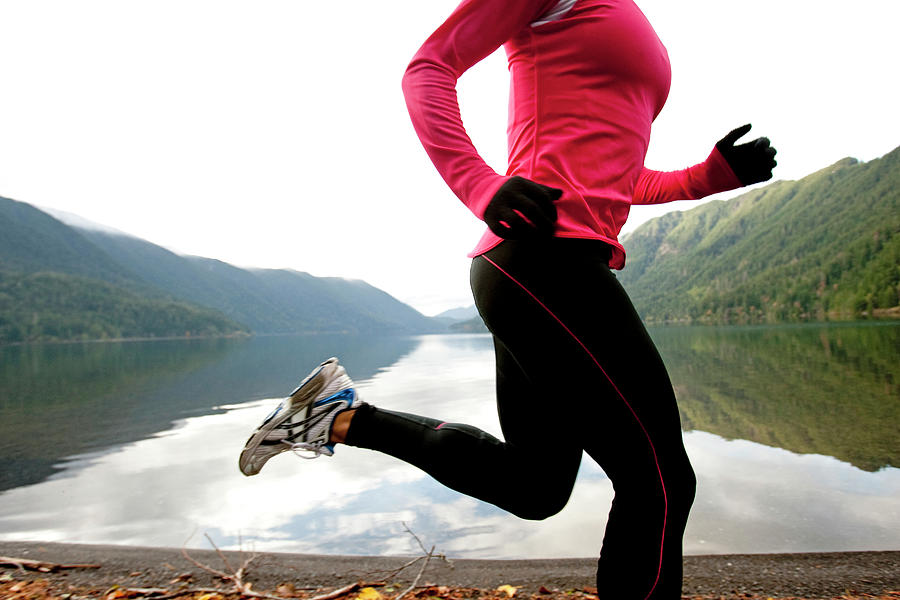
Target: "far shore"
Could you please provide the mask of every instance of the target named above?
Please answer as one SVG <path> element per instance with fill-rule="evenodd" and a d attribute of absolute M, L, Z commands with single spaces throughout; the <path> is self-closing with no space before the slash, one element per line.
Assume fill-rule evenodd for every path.
<path fill-rule="evenodd" d="M 191 335 L 151 337 L 153 336 L 87 339 L 64 339 L 0 342 L 0 347 L 77 344 L 91 344 L 172 341 L 206 340 L 213 339 L 238 339 L 256 337 L 284 337 L 330 335 L 353 335 L 358 333 L 344 330 L 324 331 L 315 330 L 281 333 L 267 333 L 239 332 L 217 335 Z M 645 320 L 644 324 L 649 327 L 763 327 L 809 325 L 844 325 L 900 322 L 900 306 L 887 309 L 875 309 L 871 317 L 865 314 L 860 318 L 807 319 L 792 321 L 762 322 L 727 322 L 707 321 L 702 319 L 692 320 L 687 319 L 663 321 Z M 424 335 L 445 334 L 460 335 L 476 333 L 490 333 L 486 328 L 481 327 L 475 330 L 451 329 L 422 333 L 388 333 L 384 335 Z"/>

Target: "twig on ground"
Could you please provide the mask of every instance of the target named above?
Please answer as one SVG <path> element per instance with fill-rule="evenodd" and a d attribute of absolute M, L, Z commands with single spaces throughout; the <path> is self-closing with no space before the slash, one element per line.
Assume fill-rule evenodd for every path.
<path fill-rule="evenodd" d="M 12 566 L 17 568 L 22 571 L 29 570 L 33 570 L 41 572 L 52 572 L 63 569 L 76 569 L 83 568 L 87 569 L 100 568 L 100 564 L 60 564 L 34 560 L 19 558 L 0 556 L 0 565 Z"/>
<path fill-rule="evenodd" d="M 224 565 L 224 571 L 194 559 L 187 551 L 186 546 L 190 536 L 181 550 L 183 557 L 189 562 L 198 568 L 234 586 L 232 591 L 218 589 L 198 588 L 184 588 L 170 594 L 167 590 L 134 588 L 134 592 L 152 595 L 155 600 L 163 600 L 187 593 L 198 592 L 213 592 L 236 593 L 244 597 L 272 600 L 286 600 L 284 596 L 276 596 L 253 591 L 250 582 L 245 581 L 247 567 L 258 556 L 254 553 L 245 559 L 242 546 L 240 554 L 243 563 L 235 570 L 230 564 L 226 555 L 219 548 L 208 534 L 204 534 L 207 539 Z M 422 560 L 422 565 L 410 586 L 392 600 L 400 600 L 417 587 L 431 559 L 438 558 L 453 566 L 443 553 L 435 553 L 434 545 L 427 551 L 419 538 L 404 522 L 404 529 L 415 539 L 424 554 L 409 561 L 400 567 L 389 573 L 388 578 L 396 577 L 404 570 Z M 333 600 L 350 593 L 361 587 L 362 582 L 356 582 L 327 593 L 305 600 Z"/>
<path fill-rule="evenodd" d="M 166 600 L 181 596 L 199 593 L 230 594 L 230 592 L 218 588 L 198 587 L 183 588 L 173 591 L 163 588 L 120 588 L 126 592 L 149 596 L 154 600 Z M 280 600 L 288 600 L 290 599 L 278 596 L 268 596 L 268 598 L 277 598 Z"/>
<path fill-rule="evenodd" d="M 209 533 L 204 533 L 204 535 L 208 541 L 222 561 L 226 569 L 237 577 L 240 577 L 242 571 L 245 565 L 256 556 L 252 556 L 236 571 L 231 567 L 225 555 L 221 551 L 208 534 Z"/>
<path fill-rule="evenodd" d="M 443 553 L 435 554 L 435 546 L 432 546 L 430 550 L 426 550 L 418 536 L 403 522 L 404 529 L 415 539 L 422 551 L 423 555 L 407 563 L 394 573 L 394 575 L 399 574 L 399 572 L 418 561 L 422 560 L 422 565 L 417 575 L 409 587 L 392 599 L 399 600 L 416 588 L 429 563 L 432 558 L 438 558 L 452 567 L 452 563 Z"/>
<path fill-rule="evenodd" d="M 404 528 L 416 541 L 424 554 L 430 554 L 425 548 L 418 536 L 411 530 L 405 522 L 401 522 Z M 434 549 L 432 546 L 432 551 Z"/>
<path fill-rule="evenodd" d="M 346 594 L 355 591 L 361 584 L 357 582 L 335 590 L 331 592 L 308 599 L 306 600 L 332 600 Z"/>
<path fill-rule="evenodd" d="M 438 558 L 447 564 L 452 567 L 452 562 L 442 553 L 434 554 L 434 545 L 430 551 L 426 550 L 419 537 L 409 528 L 405 522 L 401 522 L 404 528 L 416 541 L 422 551 L 423 555 L 415 557 L 399 567 L 390 571 L 375 571 L 362 574 L 368 576 L 375 575 L 379 575 L 386 580 L 390 580 L 396 577 L 403 571 L 421 561 L 425 562 L 415 580 L 417 582 L 424 571 L 428 561 L 432 558 Z M 394 597 L 393 600 L 398 600 L 413 588 L 409 588 L 400 595 Z M 412 586 L 415 587 L 416 583 Z"/>
<path fill-rule="evenodd" d="M 428 564 L 429 560 L 432 558 L 434 550 L 434 546 L 432 546 L 431 550 L 423 557 L 424 559 L 421 569 L 410 586 L 394 598 L 393 600 L 399 600 L 408 593 L 412 591 L 417 585 Z"/>
<path fill-rule="evenodd" d="M 381 578 L 389 581 L 411 566 L 422 560 L 423 557 L 419 556 L 419 557 L 414 558 L 398 568 L 391 571 L 373 571 L 364 574 L 366 575 L 380 575 Z"/>
<path fill-rule="evenodd" d="M 143 596 L 153 596 L 155 600 L 159 600 L 163 598 L 173 597 L 173 594 L 170 593 L 168 589 L 160 588 L 121 588 L 126 592 L 135 594 L 139 594 Z M 177 593 L 184 593 L 183 590 Z"/>
<path fill-rule="evenodd" d="M 248 559 L 244 560 L 241 566 L 235 571 L 230 565 L 225 556 L 207 533 L 205 535 L 207 539 L 213 547 L 217 554 L 223 562 L 228 572 L 221 571 L 196 560 L 187 553 L 186 547 L 182 546 L 182 554 L 185 559 L 199 568 L 220 578 L 225 581 L 231 582 L 235 592 L 243 596 L 274 600 L 284 600 L 283 596 L 277 596 L 256 592 L 251 589 L 251 584 L 243 581 L 246 567 L 256 558 L 255 554 L 251 555 Z"/>

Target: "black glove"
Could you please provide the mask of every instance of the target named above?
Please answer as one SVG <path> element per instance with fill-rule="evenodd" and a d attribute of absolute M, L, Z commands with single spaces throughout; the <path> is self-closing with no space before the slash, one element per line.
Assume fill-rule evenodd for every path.
<path fill-rule="evenodd" d="M 528 239 L 552 235 L 557 217 L 557 210 L 554 203 L 562 194 L 562 190 L 546 186 L 518 176 L 513 176 L 504 183 L 493 196 L 484 213 L 483 219 L 494 234 L 505 239 Z"/>
<path fill-rule="evenodd" d="M 774 158 L 776 154 L 776 149 L 770 145 L 770 139 L 762 137 L 747 143 L 736 146 L 734 144 L 738 139 L 750 131 L 752 124 L 747 124 L 730 132 L 715 145 L 744 186 L 772 179 L 772 170 L 777 164 Z"/>

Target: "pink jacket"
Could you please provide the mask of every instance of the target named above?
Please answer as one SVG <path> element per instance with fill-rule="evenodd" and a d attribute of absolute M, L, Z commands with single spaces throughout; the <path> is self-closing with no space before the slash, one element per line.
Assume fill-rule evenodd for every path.
<path fill-rule="evenodd" d="M 705 162 L 681 171 L 659 172 L 643 167 L 652 123 L 664 105 L 670 85 L 671 72 L 667 52 L 643 13 L 631 0 L 465 0 L 417 52 L 403 77 L 403 90 L 415 130 L 435 166 L 451 189 L 475 215 L 481 218 L 490 199 L 509 176 L 518 175 L 564 191 L 558 202 L 557 237 L 599 239 L 614 247 L 610 267 L 620 269 L 625 265 L 625 251 L 617 239 L 632 204 L 650 204 L 697 198 L 740 187 L 740 182 L 715 148 Z M 508 168 L 505 176 L 495 172 L 479 155 L 462 125 L 456 93 L 456 81 L 466 70 L 502 45 L 507 53 L 511 79 L 508 128 Z M 502 240 L 488 230 L 470 256 L 477 256 L 498 244 Z"/>

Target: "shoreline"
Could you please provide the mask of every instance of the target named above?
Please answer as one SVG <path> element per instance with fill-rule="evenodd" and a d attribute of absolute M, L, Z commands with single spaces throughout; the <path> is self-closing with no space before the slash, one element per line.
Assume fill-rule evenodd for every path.
<path fill-rule="evenodd" d="M 345 331 L 312 330 L 306 331 L 273 333 L 237 332 L 227 334 L 211 335 L 146 336 L 112 338 L 70 339 L 35 340 L 10 342 L 0 341 L 0 348 L 45 345 L 94 344 L 169 341 L 211 340 L 212 339 L 239 339 L 275 337 L 351 335 L 359 335 L 359 332 Z M 695 320 L 675 320 L 659 321 L 641 319 L 646 327 L 760 327 L 834 325 L 889 324 L 900 323 L 900 306 L 884 309 L 878 309 L 870 316 L 865 314 L 859 317 L 790 320 L 767 322 L 726 322 Z M 402 335 L 400 336 L 486 334 L 491 333 L 485 328 L 470 330 L 455 330 L 448 326 L 446 331 L 442 330 L 415 333 L 409 332 L 399 332 L 373 335 Z M 461 321 L 456 324 L 467 323 L 467 321 Z"/>
<path fill-rule="evenodd" d="M 711 595 L 746 594 L 777 597 L 836 598 L 849 592 L 876 595 L 900 588 L 900 551 L 874 551 L 785 554 L 692 555 L 684 558 L 684 595 Z M 221 583 L 185 559 L 180 548 L 161 548 L 45 542 L 22 542 L 0 541 L 0 556 L 20 558 L 62 564 L 98 564 L 101 568 L 63 570 L 50 573 L 28 572 L 26 579 L 45 579 L 54 584 L 108 589 L 112 586 L 147 588 L 171 586 L 174 578 L 191 572 L 193 585 L 214 586 Z M 430 562 L 422 577 L 422 583 L 469 588 L 494 589 L 503 584 L 521 586 L 523 593 L 534 594 L 541 588 L 568 590 L 595 586 L 596 558 L 505 560 L 473 559 L 455 559 L 451 557 L 452 567 L 438 560 Z M 407 563 L 411 557 L 336 556 L 269 552 L 259 552 L 249 569 L 248 579 L 256 589 L 274 589 L 284 583 L 317 589 L 341 587 L 358 581 L 376 581 L 379 573 L 387 573 Z M 188 550 L 189 555 L 198 561 L 221 570 L 223 561 L 214 550 Z M 222 554 L 234 565 L 239 565 L 249 554 L 225 550 Z M 418 571 L 418 567 L 403 572 L 391 581 L 411 582 Z M 14 568 L 0 570 L 24 578 Z"/>

